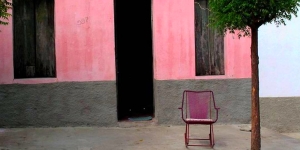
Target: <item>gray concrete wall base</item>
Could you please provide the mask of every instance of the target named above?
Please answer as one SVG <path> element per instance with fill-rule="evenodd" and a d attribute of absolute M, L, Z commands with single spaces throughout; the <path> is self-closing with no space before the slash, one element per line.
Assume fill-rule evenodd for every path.
<path fill-rule="evenodd" d="M 20 127 L 24 126 L 45 127 L 68 126 L 118 126 L 117 113 L 117 106 L 116 81 L 106 81 L 104 82 L 71 82 L 40 84 L 16 84 L 0 85 L 0 127 Z M 181 111 L 177 108 L 181 106 L 182 92 L 185 90 L 205 90 L 209 89 L 214 91 L 217 106 L 221 108 L 220 110 L 218 124 L 245 124 L 250 123 L 251 118 L 250 114 L 251 100 L 251 79 L 220 79 L 202 80 L 160 80 L 154 81 L 155 113 L 155 119 L 157 124 L 181 125 L 184 124 L 181 118 Z"/>
<path fill-rule="evenodd" d="M 105 82 L 69 82 L 61 83 L 39 84 L 29 84 L 31 85 L 18 84 L 0 85 L 0 127 L 13 127 L 32 126 L 36 127 L 43 126 L 52 126 L 50 127 L 61 126 L 117 126 L 117 112 L 116 83 L 113 81 L 109 81 Z"/>
<path fill-rule="evenodd" d="M 163 80 L 155 81 L 155 115 L 157 118 L 159 124 L 181 125 L 185 123 L 181 119 L 181 111 L 177 108 L 181 106 L 182 96 L 182 92 L 185 90 L 212 90 L 214 93 L 217 106 L 221 108 L 219 114 L 219 119 L 216 123 L 223 124 L 245 124 L 250 123 L 251 117 L 250 113 L 251 111 L 251 79 L 220 79 L 202 80 L 196 79 L 198 80 Z"/>
<path fill-rule="evenodd" d="M 260 98 L 260 106 L 261 126 L 275 130 L 279 132 L 299 132 L 300 130 L 300 97 L 263 97 L 265 98 Z"/>

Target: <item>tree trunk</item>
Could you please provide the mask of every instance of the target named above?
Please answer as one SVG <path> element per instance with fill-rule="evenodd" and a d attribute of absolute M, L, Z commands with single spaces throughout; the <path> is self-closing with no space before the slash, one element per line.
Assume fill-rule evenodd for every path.
<path fill-rule="evenodd" d="M 259 62 L 258 53 L 258 27 L 251 27 L 251 41 L 252 39 L 251 46 L 251 61 L 252 73 L 251 78 L 252 76 L 252 81 L 251 104 L 252 109 L 251 116 L 252 125 L 251 128 L 251 150 L 260 150 L 261 148 L 261 144 L 260 125 L 260 120 L 259 93 L 259 77 L 258 66 Z"/>

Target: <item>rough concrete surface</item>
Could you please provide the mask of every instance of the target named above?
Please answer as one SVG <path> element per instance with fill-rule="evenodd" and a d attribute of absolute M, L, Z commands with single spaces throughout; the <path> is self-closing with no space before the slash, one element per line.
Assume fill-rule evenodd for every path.
<path fill-rule="evenodd" d="M 69 127 L 47 128 L 14 128 L 0 129 L 0 149 L 3 150 L 189 150 L 200 150 L 198 149 L 208 150 L 213 148 L 207 147 L 185 147 L 183 133 L 184 135 L 185 126 L 164 126 L 154 125 L 152 126 L 126 127 Z M 250 150 L 251 136 L 251 132 L 241 131 L 242 125 L 215 125 L 215 143 L 214 150 Z M 262 150 L 300 150 L 300 140 L 289 137 L 265 128 L 261 128 Z M 199 125 L 197 126 L 191 126 L 191 132 L 193 137 L 206 138 L 208 137 L 208 126 Z M 202 142 L 202 144 L 207 144 L 207 142 Z"/>
<path fill-rule="evenodd" d="M 98 82 L 67 82 L 40 84 L 14 84 L 0 85 L 0 127 L 53 127 L 76 126 L 99 126 L 103 127 L 112 126 L 118 126 L 117 113 L 117 93 L 115 81 L 100 81 Z M 173 125 L 182 125 L 182 121 L 180 116 L 180 112 L 177 108 L 181 105 L 182 94 L 183 90 L 203 90 L 210 89 L 214 91 L 217 105 L 221 107 L 219 115 L 218 123 L 227 123 L 231 124 L 240 123 L 249 123 L 250 119 L 250 99 L 251 95 L 250 91 L 251 83 L 251 79 L 221 79 L 199 80 L 171 80 L 155 81 L 154 88 L 155 117 L 158 121 L 158 124 Z"/>
<path fill-rule="evenodd" d="M 100 126 L 117 126 L 117 103 L 115 82 L 111 81 L 105 82 L 66 82 L 60 83 L 38 84 L 22 84 L 0 85 L 0 127 L 47 127 L 70 126 L 87 126 L 91 125 Z"/>
<path fill-rule="evenodd" d="M 246 124 L 250 122 L 251 118 L 250 111 L 251 113 L 251 79 L 211 79 L 209 80 L 171 80 L 155 81 L 155 115 L 157 118 L 159 124 L 172 125 L 182 125 L 181 114 L 179 109 L 177 108 L 181 106 L 182 98 L 182 94 L 184 90 L 213 90 L 215 97 L 216 105 L 221 108 L 219 112 L 219 118 L 218 123 L 225 124 Z"/>
<path fill-rule="evenodd" d="M 269 128 L 276 131 L 284 133 L 295 132 L 300 132 L 300 97 L 269 97 L 267 98 L 260 98 L 260 103 L 261 125 L 263 126 Z"/>
<path fill-rule="evenodd" d="M 117 106 L 116 81 L 104 81 L 102 82 L 68 82 L 41 84 L 16 84 L 0 85 L 0 127 L 49 127 L 80 126 L 118 127 L 117 112 Z M 218 124 L 245 124 L 250 123 L 251 117 L 251 79 L 210 79 L 208 80 L 169 80 L 155 81 L 154 86 L 155 90 L 154 94 L 155 98 L 155 115 L 154 117 L 159 125 L 183 125 L 180 110 L 176 109 L 181 106 L 182 94 L 183 90 L 204 90 L 208 89 L 213 90 L 215 95 L 216 105 L 220 107 Z M 300 131 L 300 97 L 270 97 L 268 98 L 260 98 L 260 102 L 261 126 L 283 133 L 291 133 Z"/>
<path fill-rule="evenodd" d="M 299 132 L 294 132 L 284 133 L 280 133 L 282 134 L 293 138 L 298 139 L 300 140 L 300 132 L 298 131 Z"/>

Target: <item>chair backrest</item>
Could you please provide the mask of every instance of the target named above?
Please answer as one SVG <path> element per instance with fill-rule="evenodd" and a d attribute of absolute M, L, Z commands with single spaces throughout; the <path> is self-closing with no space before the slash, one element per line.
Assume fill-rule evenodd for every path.
<path fill-rule="evenodd" d="M 215 116 L 215 105 L 214 96 L 212 91 L 195 91 L 185 90 L 183 93 L 183 97 L 182 106 L 185 116 L 185 118 L 202 119 L 213 119 Z"/>

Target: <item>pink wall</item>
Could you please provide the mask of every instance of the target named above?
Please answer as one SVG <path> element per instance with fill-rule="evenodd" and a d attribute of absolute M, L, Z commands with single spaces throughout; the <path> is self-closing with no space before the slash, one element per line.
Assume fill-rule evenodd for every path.
<path fill-rule="evenodd" d="M 23 83 L 41 83 L 71 81 L 95 81 L 116 80 L 115 69 L 114 30 L 113 0 L 97 0 L 89 1 L 75 0 L 69 1 L 65 0 L 55 1 L 55 32 L 57 78 L 35 79 L 19 79 L 15 80 L 13 77 L 13 59 L 12 26 L 12 19 L 8 26 L 0 26 L 1 31 L 0 36 L 2 40 L 0 44 L 0 84 Z M 193 0 L 188 1 L 184 0 L 178 0 L 175 2 L 172 0 L 153 0 L 153 38 L 154 72 L 154 78 L 158 80 L 175 79 L 198 79 L 221 78 L 250 78 L 251 74 L 250 61 L 250 38 L 239 39 L 233 35 L 227 35 L 225 38 L 225 71 L 226 75 L 218 76 L 211 76 L 199 77 L 195 76 L 194 19 L 194 4 Z"/>
<path fill-rule="evenodd" d="M 247 37 L 246 37 L 239 39 L 237 35 L 229 34 L 227 34 L 224 40 L 225 54 L 225 77 L 228 78 L 251 78 L 251 38 Z"/>
<path fill-rule="evenodd" d="M 1 38 L 0 45 L 0 83 L 11 83 L 13 80 L 13 53 L 12 49 L 13 45 L 12 36 L 12 19 L 10 16 L 9 23 L 10 21 L 9 25 L 6 26 L 0 25 L 0 31 L 1 29 L 0 36 L 0 40 Z M 10 10 L 9 12 L 11 13 L 12 11 Z"/>
<path fill-rule="evenodd" d="M 114 39 L 114 26 L 113 5 L 113 1 L 103 0 L 84 1 L 80 0 L 73 0 L 71 1 L 65 0 L 56 1 L 56 32 L 57 75 L 61 81 L 86 81 L 109 80 L 115 80 L 115 62 Z"/>
<path fill-rule="evenodd" d="M 159 80 L 176 79 L 200 79 L 223 78 L 251 78 L 250 49 L 250 38 L 243 38 L 239 40 L 237 36 L 233 35 L 227 35 L 224 40 L 225 48 L 225 75 L 219 76 L 195 76 L 195 55 L 194 22 L 194 0 L 178 0 L 175 2 L 172 0 L 153 0 L 153 25 L 154 53 L 155 79 Z"/>
<path fill-rule="evenodd" d="M 55 35 L 57 78 L 39 79 L 23 79 L 13 80 L 13 62 L 12 27 L 12 20 L 8 26 L 0 26 L 2 31 L 0 34 L 0 38 L 3 39 L 0 44 L 0 83 L 4 84 L 17 83 L 41 83 L 67 81 L 92 81 L 115 80 L 115 62 L 114 39 L 114 27 L 113 4 L 113 0 L 96 0 L 90 1 L 74 0 L 70 1 L 66 0 L 55 1 Z"/>

